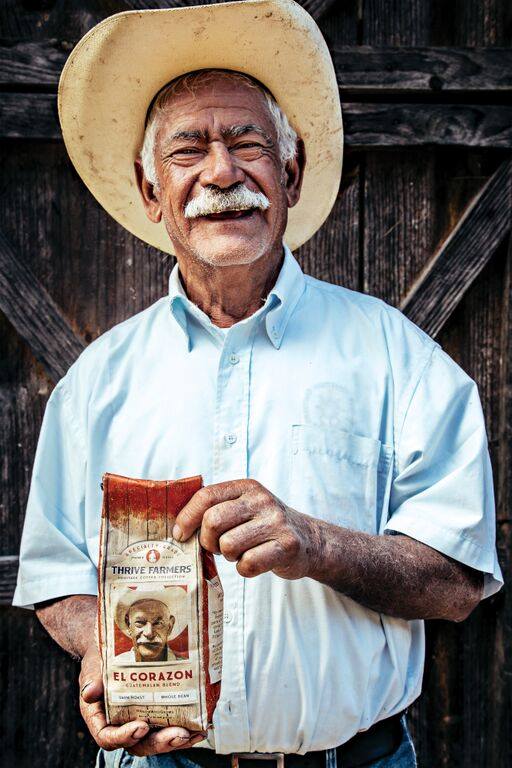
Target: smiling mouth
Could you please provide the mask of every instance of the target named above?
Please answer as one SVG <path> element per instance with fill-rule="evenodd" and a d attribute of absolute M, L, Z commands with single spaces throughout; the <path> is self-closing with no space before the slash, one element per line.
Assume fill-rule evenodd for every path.
<path fill-rule="evenodd" d="M 217 213 L 213 213 L 203 216 L 199 217 L 199 218 L 208 220 L 213 221 L 224 220 L 247 219 L 257 212 L 258 209 L 254 208 L 249 209 L 241 210 L 230 210 Z"/>

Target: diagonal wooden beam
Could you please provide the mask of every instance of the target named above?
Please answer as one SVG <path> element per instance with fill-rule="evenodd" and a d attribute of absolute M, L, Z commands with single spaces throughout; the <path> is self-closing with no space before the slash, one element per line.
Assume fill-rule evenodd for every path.
<path fill-rule="evenodd" d="M 419 276 L 401 303 L 400 308 L 408 317 L 430 335 L 436 337 L 468 289 L 491 258 L 512 226 L 512 160 L 506 160 L 498 169 L 468 206 L 458 223 Z"/>
<path fill-rule="evenodd" d="M 87 344 L 75 332 L 57 305 L 33 273 L 17 256 L 0 229 L 0 307 L 20 335 L 29 345 L 35 357 L 41 362 L 52 379 L 56 381 L 62 377 Z"/>
<path fill-rule="evenodd" d="M 336 4 L 336 0 L 299 0 L 300 4 L 306 9 L 315 20 L 318 20 L 326 14 L 328 10 Z"/>

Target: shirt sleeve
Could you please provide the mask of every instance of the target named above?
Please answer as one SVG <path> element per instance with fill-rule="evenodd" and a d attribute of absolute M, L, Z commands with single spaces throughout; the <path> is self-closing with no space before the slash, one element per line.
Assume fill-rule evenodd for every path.
<path fill-rule="evenodd" d="M 73 414 L 71 398 L 66 389 L 66 379 L 62 379 L 51 394 L 46 407 L 35 457 L 20 551 L 20 563 L 13 605 L 30 608 L 36 603 L 56 597 L 75 594 L 97 594 L 97 570 L 87 553 L 84 528 L 84 520 L 86 460 L 85 439 Z"/>
<path fill-rule="evenodd" d="M 404 533 L 454 559 L 484 573 L 484 598 L 497 592 L 503 583 L 495 546 L 495 509 L 492 472 L 483 414 L 477 385 L 436 343 L 411 397 L 396 444 L 396 466 L 390 500 L 390 515 L 384 532 Z"/>

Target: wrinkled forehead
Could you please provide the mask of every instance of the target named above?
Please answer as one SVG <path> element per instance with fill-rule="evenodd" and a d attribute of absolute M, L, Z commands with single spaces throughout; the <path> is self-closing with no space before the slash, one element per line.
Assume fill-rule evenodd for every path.
<path fill-rule="evenodd" d="M 148 107 L 146 118 L 146 125 L 155 107 L 159 111 L 180 101 L 187 101 L 192 104 L 195 97 L 218 93 L 229 104 L 229 98 L 241 93 L 250 101 L 260 106 L 266 106 L 265 94 L 271 97 L 272 95 L 264 85 L 253 77 L 237 71 L 218 69 L 204 69 L 186 73 L 171 81 L 165 85 L 156 93 Z"/>
<path fill-rule="evenodd" d="M 133 603 L 128 612 L 128 616 L 140 616 L 144 615 L 154 617 L 158 615 L 167 617 L 170 615 L 170 611 L 166 604 L 161 601 L 153 599 L 144 599 Z"/>

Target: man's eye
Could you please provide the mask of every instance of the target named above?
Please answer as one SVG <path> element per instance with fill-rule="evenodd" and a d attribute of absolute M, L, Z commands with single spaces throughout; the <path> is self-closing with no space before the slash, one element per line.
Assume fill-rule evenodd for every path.
<path fill-rule="evenodd" d="M 253 142 L 244 142 L 246 143 L 236 145 L 233 149 L 252 149 L 256 148 L 257 149 L 261 148 L 261 145 L 257 143 Z"/>
<path fill-rule="evenodd" d="M 183 149 L 176 150 L 173 154 L 174 156 L 185 155 L 190 155 L 199 153 L 201 151 L 197 148 L 181 148 Z"/>

